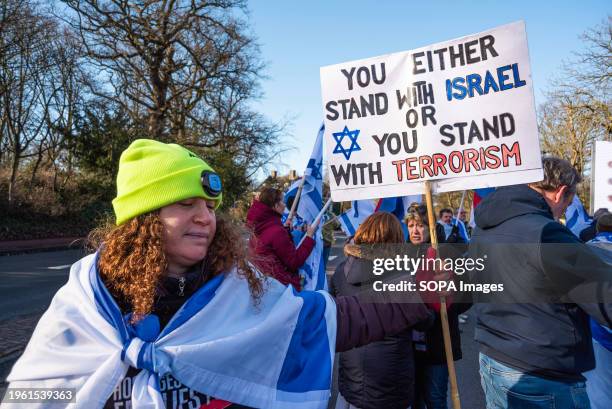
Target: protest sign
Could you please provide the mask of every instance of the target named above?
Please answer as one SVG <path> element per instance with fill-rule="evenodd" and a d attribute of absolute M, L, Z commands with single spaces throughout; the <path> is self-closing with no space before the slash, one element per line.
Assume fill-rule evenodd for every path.
<path fill-rule="evenodd" d="M 601 208 L 606 208 L 612 211 L 612 142 L 602 141 L 596 141 L 593 154 L 591 171 L 592 179 L 591 183 L 592 189 L 591 199 L 592 201 L 591 210 L 594 212 Z"/>
<path fill-rule="evenodd" d="M 481 33 L 413 50 L 323 67 L 321 71 L 321 80 L 325 127 L 326 153 L 328 159 L 331 192 L 334 202 L 424 193 L 424 180 L 430 180 L 434 193 L 538 181 L 542 179 L 541 161 L 525 27 L 524 22 L 516 22 Z"/>

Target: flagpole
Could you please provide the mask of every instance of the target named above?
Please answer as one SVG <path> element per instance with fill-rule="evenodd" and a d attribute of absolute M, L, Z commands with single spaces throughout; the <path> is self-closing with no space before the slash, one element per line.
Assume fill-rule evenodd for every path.
<path fill-rule="evenodd" d="M 312 226 L 313 226 L 316 228 L 320 222 L 324 214 L 330 206 L 332 202 L 332 200 L 333 199 L 329 198 L 315 219 L 311 225 Z"/>
<path fill-rule="evenodd" d="M 451 343 L 446 303 L 446 298 L 441 295 L 440 300 L 441 305 L 440 312 L 443 335 L 445 351 L 451 389 L 451 398 L 454 409 L 461 409 L 455 369 Z M 436 228 L 431 188 L 431 184 L 429 181 L 425 181 L 425 189 L 427 210 L 432 247 L 436 250 L 436 258 L 437 254 L 438 243 L 436 233 Z"/>
<path fill-rule="evenodd" d="M 310 228 L 314 227 L 315 231 L 324 214 L 332 203 L 332 199 L 330 198 L 329 198 L 321 210 L 318 214 L 313 222 L 309 227 Z M 305 239 L 306 235 L 304 235 L 299 243 L 297 247 L 299 247 Z"/>
<path fill-rule="evenodd" d="M 298 190 L 295 197 L 291 207 L 290 212 L 287 218 L 285 223 L 289 225 L 290 225 L 292 219 L 294 215 L 297 208 L 297 205 L 300 199 L 304 184 L 305 180 L 305 174 L 304 174 L 299 185 Z"/>
<path fill-rule="evenodd" d="M 456 225 L 457 227 L 460 215 L 460 214 L 463 208 L 464 198 L 465 198 L 466 190 L 464 190 L 462 194 L 460 205 L 459 207 L 455 221 L 455 227 Z"/>

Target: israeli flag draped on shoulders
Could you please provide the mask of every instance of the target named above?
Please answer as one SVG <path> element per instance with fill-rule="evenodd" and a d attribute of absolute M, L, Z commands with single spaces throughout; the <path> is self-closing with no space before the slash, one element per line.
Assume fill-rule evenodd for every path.
<path fill-rule="evenodd" d="M 8 378 L 10 388 L 76 388 L 76 402 L 65 406 L 76 408 L 102 408 L 131 365 L 142 370 L 134 379 L 132 387 L 132 408 L 165 408 L 159 386 L 159 377 L 169 373 L 186 386 L 202 393 L 235 403 L 258 408 L 326 408 L 330 392 L 336 332 L 336 309 L 333 299 L 325 292 L 296 292 L 291 286 L 285 287 L 274 280 L 268 280 L 260 304 L 254 305 L 247 283 L 235 270 L 214 277 L 190 297 L 161 332 L 155 326 L 152 314 L 133 326 L 122 315 L 114 300 L 99 277 L 96 266 L 97 253 L 83 258 L 72 266 L 68 283 L 57 292 L 48 309 L 41 318 L 24 353 L 14 366 Z M 22 407 L 18 404 L 4 402 L 2 408 Z M 27 407 L 45 407 L 44 402 Z"/>
<path fill-rule="evenodd" d="M 304 184 L 297 208 L 297 212 L 304 220 L 307 224 L 311 225 L 323 207 L 322 192 L 322 184 L 323 180 L 322 169 L 323 143 L 324 125 L 321 125 L 314 146 L 312 153 L 304 173 Z M 300 275 L 304 278 L 303 290 L 316 290 L 327 289 L 327 282 L 325 268 L 325 264 L 323 260 L 323 244 L 322 229 L 319 225 L 314 238 L 316 243 L 311 253 L 303 265 L 299 270 Z"/>

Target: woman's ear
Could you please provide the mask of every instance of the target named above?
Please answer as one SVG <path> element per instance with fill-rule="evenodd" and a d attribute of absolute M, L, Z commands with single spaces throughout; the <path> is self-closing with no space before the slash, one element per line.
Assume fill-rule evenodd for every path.
<path fill-rule="evenodd" d="M 568 189 L 566 185 L 562 185 L 556 189 L 554 198 L 556 203 L 560 203 L 566 199 L 566 194 L 568 193 Z"/>

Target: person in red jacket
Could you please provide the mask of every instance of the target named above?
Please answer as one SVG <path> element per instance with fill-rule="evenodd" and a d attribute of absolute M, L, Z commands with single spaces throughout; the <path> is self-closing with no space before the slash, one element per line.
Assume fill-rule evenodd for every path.
<path fill-rule="evenodd" d="M 315 230 L 309 227 L 303 241 L 299 247 L 295 247 L 290 233 L 282 224 L 281 217 L 285 208 L 282 191 L 269 187 L 262 190 L 257 200 L 254 200 L 247 214 L 247 225 L 254 231 L 254 236 L 249 242 L 254 255 L 256 265 L 260 270 L 264 271 L 285 285 L 292 284 L 297 291 L 301 290 L 301 282 L 298 270 L 304 263 L 310 254 L 315 244 L 313 237 Z"/>

